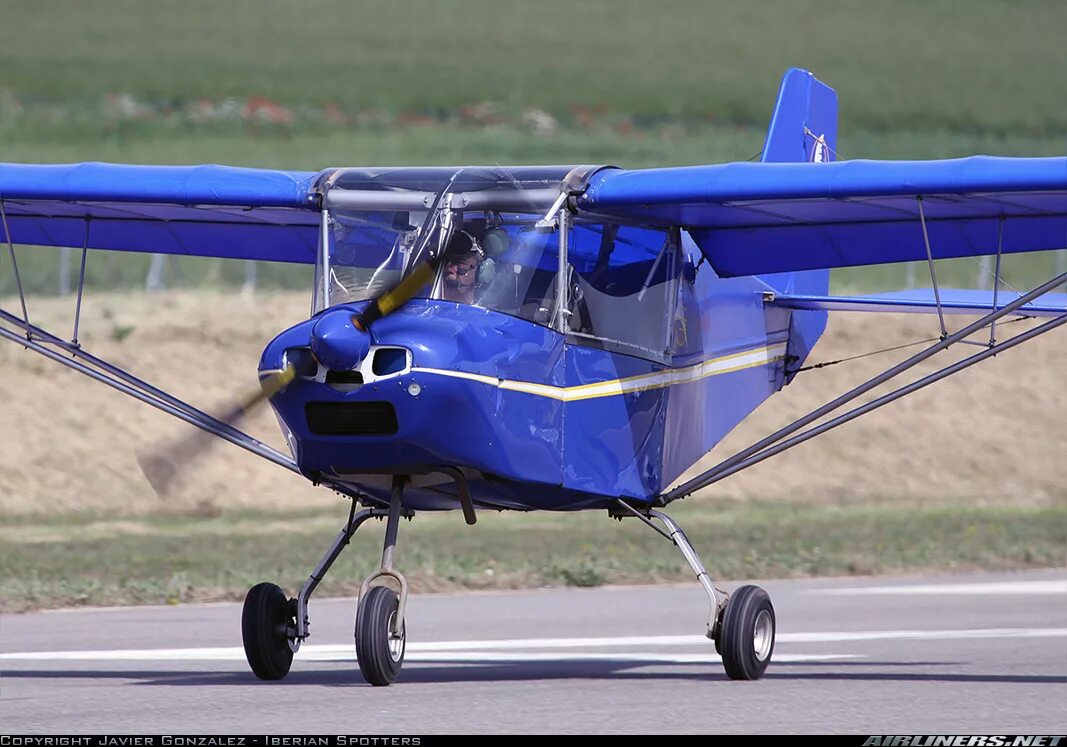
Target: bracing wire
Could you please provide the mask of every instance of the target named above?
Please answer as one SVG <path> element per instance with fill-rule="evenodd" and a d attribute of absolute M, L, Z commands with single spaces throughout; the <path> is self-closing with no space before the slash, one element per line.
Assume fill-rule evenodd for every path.
<path fill-rule="evenodd" d="M 943 339 L 939 336 L 924 339 L 843 358 L 819 363 L 797 369 L 793 373 L 797 373 L 824 368 L 841 363 L 848 362 L 884 353 L 903 349 L 940 340 Z M 1001 323 L 1001 327 L 1016 322 L 1018 322 L 1034 318 L 1029 316 L 1021 316 L 1018 318 Z"/>

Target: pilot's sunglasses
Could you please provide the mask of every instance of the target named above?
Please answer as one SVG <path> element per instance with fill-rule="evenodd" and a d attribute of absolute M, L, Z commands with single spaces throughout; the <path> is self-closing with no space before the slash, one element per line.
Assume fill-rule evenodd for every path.
<path fill-rule="evenodd" d="M 464 277 L 468 275 L 475 270 L 475 266 L 470 266 L 454 264 L 449 264 L 448 267 L 454 270 L 457 276 Z"/>

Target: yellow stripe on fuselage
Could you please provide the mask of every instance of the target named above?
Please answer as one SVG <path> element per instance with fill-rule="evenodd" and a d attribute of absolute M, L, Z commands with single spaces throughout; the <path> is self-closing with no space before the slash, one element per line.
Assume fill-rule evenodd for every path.
<path fill-rule="evenodd" d="M 410 372 L 444 376 L 475 381 L 504 390 L 525 393 L 566 402 L 614 396 L 657 389 L 679 384 L 696 382 L 709 377 L 774 363 L 785 358 L 786 343 L 780 343 L 715 358 L 690 366 L 612 380 L 570 387 L 564 387 L 501 379 L 495 377 L 458 371 L 432 368 L 412 368 Z"/>

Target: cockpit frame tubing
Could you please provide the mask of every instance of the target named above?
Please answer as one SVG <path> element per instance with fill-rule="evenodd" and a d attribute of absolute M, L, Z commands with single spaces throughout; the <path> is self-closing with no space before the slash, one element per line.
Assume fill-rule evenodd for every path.
<path fill-rule="evenodd" d="M 565 334 L 569 327 L 568 317 L 570 313 L 568 299 L 569 288 L 568 275 L 568 246 L 571 217 L 569 210 L 563 209 L 559 211 L 557 220 L 558 240 L 558 265 L 556 269 L 556 316 L 553 322 L 554 329 Z"/>
<path fill-rule="evenodd" d="M 323 300 L 322 309 L 326 309 L 330 307 L 330 234 L 329 228 L 330 218 L 329 210 L 324 206 L 321 213 L 320 230 L 320 248 L 322 268 L 322 288 Z"/>

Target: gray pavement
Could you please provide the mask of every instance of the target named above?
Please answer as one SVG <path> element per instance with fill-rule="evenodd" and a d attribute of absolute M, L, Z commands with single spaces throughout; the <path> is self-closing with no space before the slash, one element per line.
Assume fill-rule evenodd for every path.
<path fill-rule="evenodd" d="M 312 600 L 312 636 L 282 683 L 260 683 L 249 672 L 240 647 L 240 604 L 74 610 L 3 616 L 0 624 L 0 730 L 5 733 L 78 732 L 142 733 L 363 734 L 506 732 L 660 733 L 783 732 L 912 734 L 917 733 L 1064 733 L 1067 715 L 1067 569 L 1024 573 L 764 582 L 779 616 L 778 643 L 765 679 L 743 684 L 727 680 L 711 643 L 701 638 L 707 603 L 697 584 L 416 596 L 408 604 L 408 656 L 399 681 L 386 689 L 364 685 L 353 659 L 351 640 L 354 599 Z"/>

